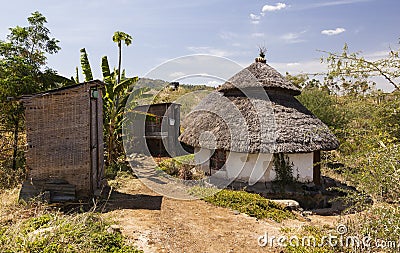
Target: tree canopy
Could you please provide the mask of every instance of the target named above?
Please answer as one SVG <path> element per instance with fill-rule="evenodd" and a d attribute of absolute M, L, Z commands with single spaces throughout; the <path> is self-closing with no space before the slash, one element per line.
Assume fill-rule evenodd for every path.
<path fill-rule="evenodd" d="M 18 134 L 23 124 L 23 110 L 21 105 L 17 102 L 9 102 L 22 95 L 35 93 L 55 87 L 63 83 L 69 82 L 69 80 L 58 75 L 55 70 L 50 69 L 46 65 L 47 55 L 57 53 L 60 49 L 57 39 L 50 37 L 50 31 L 45 25 L 47 22 L 46 18 L 39 12 L 34 12 L 27 19 L 29 25 L 24 27 L 18 26 L 9 29 L 10 33 L 5 40 L 0 40 L 0 109 L 1 119 L 0 123 L 3 130 L 12 132 L 13 140 L 13 164 L 12 166 L 15 170 L 18 150 Z"/>

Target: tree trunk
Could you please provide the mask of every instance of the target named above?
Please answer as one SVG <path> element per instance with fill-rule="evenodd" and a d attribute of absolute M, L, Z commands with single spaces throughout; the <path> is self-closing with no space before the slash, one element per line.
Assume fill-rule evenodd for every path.
<path fill-rule="evenodd" d="M 122 44 L 120 40 L 118 43 L 119 54 L 118 65 L 118 75 L 117 84 L 121 83 L 120 82 L 121 76 L 121 65 L 122 49 Z"/>
<path fill-rule="evenodd" d="M 19 127 L 19 119 L 16 119 L 14 126 L 14 134 L 13 132 L 14 137 L 13 148 L 12 169 L 15 170 L 17 169 L 17 163 L 18 147 Z"/>
<path fill-rule="evenodd" d="M 120 40 L 118 44 L 119 51 L 118 68 L 118 73 L 117 82 L 117 86 L 120 82 L 121 76 L 121 66 L 122 50 L 122 45 Z M 119 97 L 117 94 L 116 98 L 115 107 L 117 108 L 119 104 Z"/>

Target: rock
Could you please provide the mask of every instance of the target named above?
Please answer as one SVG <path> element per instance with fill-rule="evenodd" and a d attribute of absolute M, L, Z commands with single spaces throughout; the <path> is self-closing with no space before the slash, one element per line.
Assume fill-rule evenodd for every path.
<path fill-rule="evenodd" d="M 121 230 L 119 226 L 117 225 L 110 225 L 107 229 L 106 231 L 109 233 L 121 233 Z"/>
<path fill-rule="evenodd" d="M 270 201 L 284 206 L 285 209 L 293 211 L 293 210 L 297 210 L 301 207 L 300 206 L 298 202 L 294 200 L 287 199 L 285 200 L 270 200 Z"/>
<path fill-rule="evenodd" d="M 304 216 L 304 217 L 312 215 L 312 212 L 310 211 L 305 211 L 301 212 L 302 216 Z"/>
<path fill-rule="evenodd" d="M 240 214 L 240 212 L 236 210 L 233 210 L 233 214 L 238 215 Z"/>
<path fill-rule="evenodd" d="M 337 209 L 333 208 L 322 208 L 320 209 L 316 209 L 312 210 L 312 213 L 317 215 L 326 216 L 336 215 L 336 214 L 340 213 Z"/>

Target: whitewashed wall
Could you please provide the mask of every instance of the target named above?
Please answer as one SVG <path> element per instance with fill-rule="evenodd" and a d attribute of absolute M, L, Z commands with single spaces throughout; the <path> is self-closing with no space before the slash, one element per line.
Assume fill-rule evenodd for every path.
<path fill-rule="evenodd" d="M 225 169 L 218 171 L 211 171 L 212 174 L 217 173 L 217 175 L 226 179 L 235 179 L 241 181 L 247 182 L 251 185 L 257 182 L 268 182 L 275 179 L 276 175 L 273 165 L 273 154 L 251 154 L 232 152 L 227 152 L 227 161 L 225 165 Z M 293 163 L 293 173 L 295 178 L 301 182 L 313 182 L 313 153 L 297 153 L 295 154 L 287 154 L 291 163 Z M 208 173 L 210 172 L 209 161 L 212 151 L 207 149 L 195 149 L 195 160 L 197 164 L 201 164 L 201 169 Z"/>
<path fill-rule="evenodd" d="M 288 154 L 288 155 L 290 162 L 293 162 L 293 169 L 294 177 L 296 178 L 298 177 L 299 182 L 312 182 L 313 180 L 313 153 L 296 153 L 294 154 Z"/>

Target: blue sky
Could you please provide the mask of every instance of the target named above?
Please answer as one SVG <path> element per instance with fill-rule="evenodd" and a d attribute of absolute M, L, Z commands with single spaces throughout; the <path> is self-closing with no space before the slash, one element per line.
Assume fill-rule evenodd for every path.
<path fill-rule="evenodd" d="M 1 2 L 0 29 L 0 39 L 5 39 L 9 27 L 25 26 L 27 17 L 36 10 L 45 15 L 53 36 L 60 40 L 61 52 L 48 57 L 49 65 L 67 77 L 74 75 L 75 67 L 79 65 L 79 50 L 84 47 L 88 52 L 95 77 L 100 78 L 100 60 L 103 55 L 108 55 L 111 65 L 117 65 L 117 48 L 111 38 L 116 29 L 131 34 L 134 39 L 131 46 L 123 48 L 123 66 L 129 75 L 143 76 L 153 68 L 167 60 L 185 55 L 203 53 L 226 57 L 244 66 L 249 65 L 257 55 L 259 45 L 265 45 L 267 49 L 267 62 L 282 73 L 318 72 L 324 70 L 324 65 L 319 64 L 319 58 L 324 55 L 317 50 L 339 52 L 346 41 L 351 51 L 361 51 L 370 58 L 383 56 L 390 48 L 397 48 L 400 31 L 396 28 L 400 22 L 400 0 L 329 0 L 325 1 L 309 0 L 274 1 L 266 0 L 220 0 L 194 1 L 172 0 L 168 1 L 122 0 L 107 1 L 103 0 L 79 0 L 57 1 L 52 0 L 30 1 L 15 0 Z"/>

